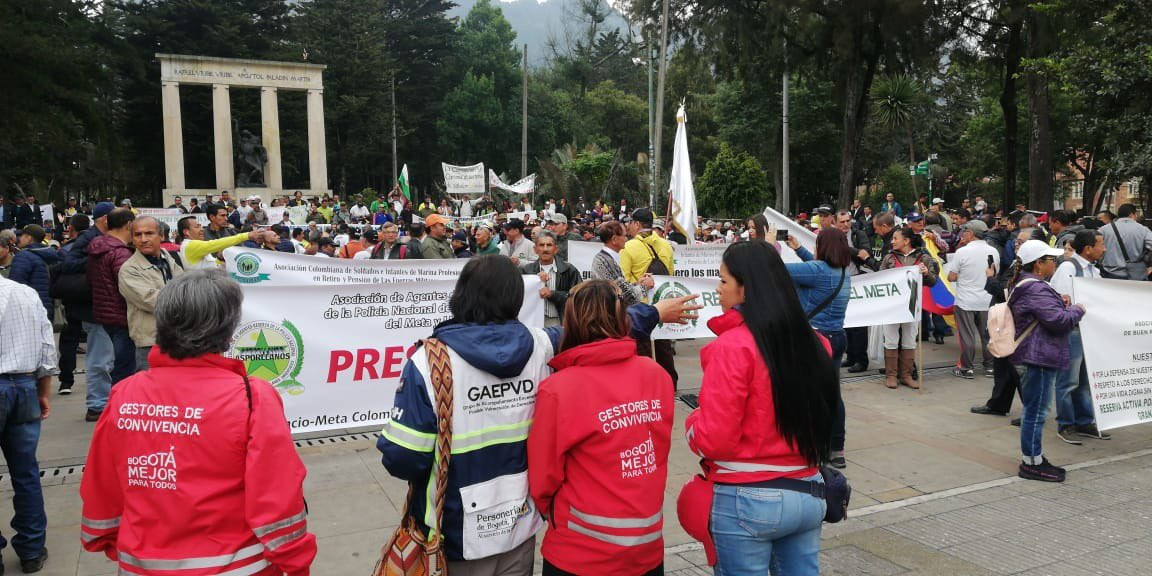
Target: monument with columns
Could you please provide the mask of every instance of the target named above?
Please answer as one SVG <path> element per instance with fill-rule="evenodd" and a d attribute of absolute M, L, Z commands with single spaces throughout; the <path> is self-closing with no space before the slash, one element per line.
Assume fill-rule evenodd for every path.
<path fill-rule="evenodd" d="M 328 185 L 324 126 L 322 73 L 326 66 L 313 64 L 166 54 L 155 54 L 161 65 L 162 101 L 166 180 L 163 205 L 171 205 L 173 196 L 218 196 L 222 190 L 228 190 L 234 198 L 261 196 L 267 204 L 274 197 L 302 190 L 306 196 L 320 195 L 330 192 Z M 188 189 L 185 185 L 184 159 L 179 88 L 181 84 L 212 85 L 213 123 L 216 189 Z M 236 188 L 236 156 L 230 102 L 231 87 L 258 88 L 261 92 L 261 118 L 260 143 L 266 151 L 266 162 L 262 171 L 262 187 Z M 308 188 L 293 188 L 287 191 L 283 189 L 278 102 L 277 95 L 280 90 L 307 91 L 307 125 L 310 181 Z"/>

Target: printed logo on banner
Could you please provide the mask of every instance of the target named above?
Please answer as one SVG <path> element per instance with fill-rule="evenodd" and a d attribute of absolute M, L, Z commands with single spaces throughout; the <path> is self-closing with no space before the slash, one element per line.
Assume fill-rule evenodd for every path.
<path fill-rule="evenodd" d="M 230 274 L 238 282 L 244 284 L 256 284 L 270 279 L 270 275 L 260 273 L 261 259 L 256 254 L 249 252 L 245 252 L 237 256 L 235 263 L 236 272 Z"/>
<path fill-rule="evenodd" d="M 243 324 L 237 329 L 227 356 L 243 361 L 249 376 L 265 379 L 279 391 L 295 396 L 304 393 L 304 386 L 296 380 L 303 367 L 303 339 L 294 324 L 285 319 L 280 323 L 265 321 L 256 321 Z"/>
<path fill-rule="evenodd" d="M 666 299 L 672 299 L 690 295 L 692 293 L 683 283 L 672 281 L 667 281 L 657 285 L 652 301 L 653 305 L 654 304 Z M 660 324 L 661 327 L 674 333 L 689 333 L 693 331 L 697 325 L 698 320 L 695 319 L 685 324 Z"/>

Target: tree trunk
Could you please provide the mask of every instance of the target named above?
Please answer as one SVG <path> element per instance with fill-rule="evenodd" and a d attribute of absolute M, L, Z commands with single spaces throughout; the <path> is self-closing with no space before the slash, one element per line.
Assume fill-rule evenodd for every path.
<path fill-rule="evenodd" d="M 1027 85 L 1029 109 L 1029 186 L 1028 205 L 1030 209 L 1047 211 L 1052 209 L 1053 189 L 1053 171 L 1048 80 L 1042 73 L 1030 72 L 1027 77 Z M 1028 20 L 1029 54 L 1030 58 L 1041 58 L 1048 55 L 1052 36 L 1046 16 L 1030 9 Z"/>
<path fill-rule="evenodd" d="M 1017 185 L 1018 116 L 1016 79 L 1021 59 L 1022 37 L 1022 21 L 1018 19 L 1010 24 L 1004 58 L 1004 75 L 1000 102 L 1004 123 L 1003 146 L 1003 185 L 1000 206 L 1006 209 L 1014 205 Z"/>
<path fill-rule="evenodd" d="M 845 86 L 843 120 L 843 134 L 837 206 L 850 206 L 854 194 L 856 161 L 860 142 L 862 138 L 868 112 L 868 96 L 880 55 L 876 53 L 862 54 L 849 65 Z"/>

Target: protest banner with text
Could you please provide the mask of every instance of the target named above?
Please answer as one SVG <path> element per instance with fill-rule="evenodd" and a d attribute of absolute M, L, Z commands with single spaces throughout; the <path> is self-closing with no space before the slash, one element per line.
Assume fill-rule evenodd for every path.
<path fill-rule="evenodd" d="M 447 193 L 452 194 L 481 194 L 485 192 L 485 172 L 483 163 L 476 164 L 471 166 L 458 166 L 442 163 L 443 174 Z"/>
<path fill-rule="evenodd" d="M 1087 310 L 1079 325 L 1097 426 L 1101 431 L 1141 423 L 1152 422 L 1152 304 L 1152 283 L 1120 280 L 1073 278 L 1073 299 Z"/>

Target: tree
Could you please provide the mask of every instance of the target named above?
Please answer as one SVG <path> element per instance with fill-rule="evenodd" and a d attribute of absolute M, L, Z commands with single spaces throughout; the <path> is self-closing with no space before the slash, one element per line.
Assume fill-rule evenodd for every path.
<path fill-rule="evenodd" d="M 763 211 L 765 206 L 772 204 L 767 176 L 756 159 L 745 152 L 736 152 L 726 143 L 722 143 L 718 155 L 708 163 L 703 175 L 697 181 L 696 185 L 700 214 L 710 217 L 727 218 L 744 218 Z"/>
<path fill-rule="evenodd" d="M 441 117 L 437 123 L 441 151 L 446 162 L 458 164 L 470 164 L 482 162 L 499 170 L 508 165 L 509 157 L 507 133 L 511 124 L 507 119 L 502 102 L 496 92 L 494 79 L 487 76 L 476 76 L 471 72 L 467 72 L 462 83 L 445 96 Z"/>
<path fill-rule="evenodd" d="M 878 82 L 872 96 L 875 117 L 881 124 L 894 129 L 903 129 L 907 136 L 909 156 L 909 167 L 917 164 L 912 124 L 920 118 L 923 113 L 924 94 L 918 84 L 905 73 L 887 77 Z M 911 175 L 913 196 L 917 195 L 916 177 Z"/>

